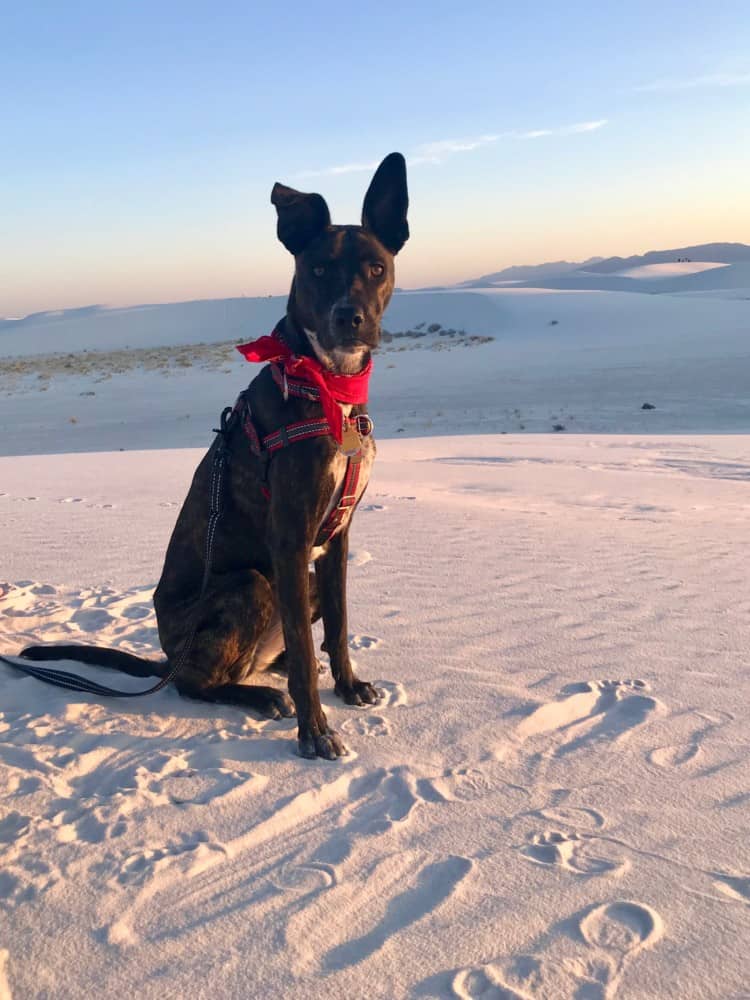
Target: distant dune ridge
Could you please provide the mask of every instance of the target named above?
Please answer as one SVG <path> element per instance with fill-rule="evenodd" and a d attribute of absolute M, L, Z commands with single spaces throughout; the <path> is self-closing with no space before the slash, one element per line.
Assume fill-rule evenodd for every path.
<path fill-rule="evenodd" d="M 535 265 L 514 265 L 497 272 L 484 275 L 476 279 L 472 279 L 461 283 L 460 287 L 471 287 L 477 285 L 493 284 L 505 282 L 526 281 L 542 278 L 554 277 L 579 270 L 589 265 L 597 264 L 605 259 L 600 257 L 593 257 L 583 262 L 556 261 Z"/>
<path fill-rule="evenodd" d="M 720 262 L 730 264 L 742 261 L 750 261 L 750 246 L 742 243 L 711 243 L 666 250 L 649 252 L 625 258 L 615 257 L 604 259 L 597 263 L 588 263 L 580 266 L 591 272 L 604 274 L 638 266 L 673 262 L 676 258 Z"/>
<path fill-rule="evenodd" d="M 618 278 L 657 277 L 649 274 L 638 275 L 631 273 L 636 269 L 654 265 L 682 264 L 686 267 L 663 274 L 664 279 L 685 278 L 699 271 L 694 265 L 692 269 L 687 265 L 700 263 L 733 265 L 750 263 L 750 245 L 729 242 L 698 245 L 654 251 L 625 258 L 617 256 L 607 258 L 593 257 L 581 262 L 558 261 L 534 265 L 513 266 L 463 282 L 460 287 L 475 288 L 508 283 L 521 283 L 528 287 L 556 287 L 597 288 L 604 290 L 640 290 L 634 286 L 629 287 L 626 282 L 617 287 L 610 285 L 597 285 L 597 278 Z M 731 271 L 720 278 L 716 275 L 714 281 L 703 279 L 698 290 L 711 288 L 741 287 L 746 284 L 747 268 L 742 268 L 737 272 Z M 686 287 L 675 289 L 664 287 L 663 291 L 692 290 Z"/>
<path fill-rule="evenodd" d="M 750 288 L 750 245 L 739 243 L 712 243 L 651 252 L 629 257 L 592 257 L 582 262 L 557 261 L 533 265 L 513 266 L 447 287 L 439 286 L 408 290 L 408 296 L 446 291 L 466 291 L 508 285 L 525 288 L 673 293 L 721 291 Z M 152 320 L 158 320 L 159 340 L 145 343 L 175 343 L 175 334 L 180 326 L 189 331 L 183 343 L 194 342 L 195 328 L 203 328 L 208 341 L 246 336 L 249 321 L 258 325 L 258 333 L 267 333 L 284 310 L 286 296 L 269 295 L 171 303 L 156 303 L 120 308 L 94 304 L 69 309 L 40 311 L 18 318 L 0 318 L 0 336 L 15 331 L 38 331 L 42 339 L 49 338 L 51 327 L 60 327 L 52 336 L 60 340 L 65 330 L 93 329 L 105 322 L 111 335 L 116 326 L 121 328 L 137 326 L 143 331 L 149 323 L 133 323 L 135 310 L 150 311 Z M 422 318 L 398 288 L 390 312 L 397 315 L 400 323 L 402 311 L 412 324 Z M 448 325 L 461 323 L 460 312 L 448 306 L 449 315 L 440 318 Z M 22 353 L 9 350 L 6 340 L 0 353 Z M 124 345 L 122 336 L 114 338 Z M 222 330 L 217 334 L 217 320 Z M 41 353 L 35 348 L 29 353 Z"/>

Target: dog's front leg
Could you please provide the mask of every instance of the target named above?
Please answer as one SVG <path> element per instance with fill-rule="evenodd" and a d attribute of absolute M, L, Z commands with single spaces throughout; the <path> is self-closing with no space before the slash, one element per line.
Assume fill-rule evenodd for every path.
<path fill-rule="evenodd" d="M 286 523 L 284 531 L 276 534 L 277 540 L 273 553 L 277 590 L 285 643 L 289 682 L 289 692 L 295 704 L 298 720 L 299 754 L 308 758 L 323 757 L 331 760 L 348 753 L 339 735 L 330 729 L 319 699 L 317 680 L 317 662 L 312 641 L 309 583 L 309 540 L 304 537 L 296 537 L 298 533 Z"/>
<path fill-rule="evenodd" d="M 346 577 L 348 558 L 348 527 L 332 538 L 324 554 L 319 557 L 315 564 L 319 600 L 324 626 L 324 651 L 328 653 L 335 685 L 335 693 L 348 704 L 355 705 L 375 704 L 381 697 L 372 684 L 361 680 L 354 674 L 349 656 L 346 593 Z"/>

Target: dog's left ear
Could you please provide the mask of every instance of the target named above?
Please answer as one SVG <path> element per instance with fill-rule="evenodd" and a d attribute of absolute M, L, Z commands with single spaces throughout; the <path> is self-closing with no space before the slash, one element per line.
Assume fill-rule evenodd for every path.
<path fill-rule="evenodd" d="M 402 155 L 394 152 L 388 155 L 379 166 L 371 182 L 364 200 L 362 219 L 362 226 L 372 232 L 393 255 L 397 254 L 409 237 L 409 229 L 407 220 L 408 196 L 405 159 Z"/>
<path fill-rule="evenodd" d="M 276 208 L 278 217 L 277 232 L 279 240 L 296 257 L 310 242 L 330 225 L 330 214 L 327 204 L 321 195 L 304 193 L 288 187 L 277 182 L 272 189 L 271 202 Z"/>

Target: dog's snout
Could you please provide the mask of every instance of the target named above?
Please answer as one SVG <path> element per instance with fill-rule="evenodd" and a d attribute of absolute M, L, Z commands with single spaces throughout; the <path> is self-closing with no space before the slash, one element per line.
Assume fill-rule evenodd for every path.
<path fill-rule="evenodd" d="M 336 306 L 334 310 L 333 321 L 337 331 L 344 334 L 358 330 L 364 324 L 365 320 L 363 312 L 356 306 Z"/>

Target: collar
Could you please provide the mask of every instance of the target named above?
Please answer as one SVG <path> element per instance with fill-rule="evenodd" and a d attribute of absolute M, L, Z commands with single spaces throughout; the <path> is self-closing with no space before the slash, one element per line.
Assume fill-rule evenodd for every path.
<path fill-rule="evenodd" d="M 340 403 L 354 404 L 367 403 L 369 380 L 372 369 L 372 358 L 361 372 L 354 375 L 344 375 L 330 372 L 315 358 L 294 354 L 284 341 L 278 324 L 271 334 L 248 343 L 237 346 L 237 350 L 250 362 L 277 362 L 282 366 L 284 375 L 292 378 L 299 383 L 318 390 L 324 413 L 333 436 L 338 444 L 342 442 L 344 421 Z"/>

